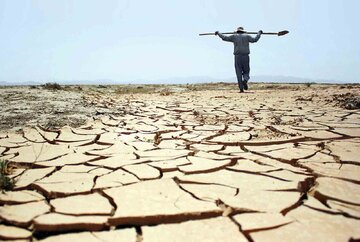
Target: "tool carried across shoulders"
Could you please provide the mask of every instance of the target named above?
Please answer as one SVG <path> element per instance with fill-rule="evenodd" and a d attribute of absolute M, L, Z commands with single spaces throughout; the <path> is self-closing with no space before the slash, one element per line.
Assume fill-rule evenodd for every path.
<path fill-rule="evenodd" d="M 289 33 L 289 31 L 285 30 L 278 32 L 264 32 L 261 34 L 266 35 L 272 35 L 283 36 Z M 225 32 L 220 34 L 236 34 L 240 33 L 253 34 L 258 34 L 258 32 L 250 32 L 244 31 L 241 31 L 237 32 Z M 213 33 L 203 33 L 199 34 L 199 36 L 216 35 L 214 31 Z"/>

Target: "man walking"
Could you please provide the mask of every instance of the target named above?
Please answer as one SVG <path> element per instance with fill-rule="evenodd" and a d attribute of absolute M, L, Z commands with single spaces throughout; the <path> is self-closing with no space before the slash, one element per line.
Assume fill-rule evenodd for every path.
<path fill-rule="evenodd" d="M 255 38 L 249 35 L 244 31 L 243 27 L 238 27 L 235 35 L 226 36 L 216 31 L 215 34 L 219 36 L 223 41 L 233 42 L 234 46 L 234 51 L 233 53 L 235 57 L 235 68 L 240 92 L 244 92 L 244 89 L 248 91 L 248 85 L 247 83 L 250 78 L 249 74 L 250 72 L 250 68 L 249 61 L 250 63 L 249 54 L 250 54 L 249 43 L 253 43 L 257 42 L 260 38 L 263 32 L 261 29 L 258 33 Z"/>

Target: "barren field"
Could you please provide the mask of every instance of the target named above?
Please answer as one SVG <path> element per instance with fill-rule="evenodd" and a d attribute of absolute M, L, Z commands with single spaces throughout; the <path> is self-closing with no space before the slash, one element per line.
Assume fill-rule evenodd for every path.
<path fill-rule="evenodd" d="M 97 86 L 40 87 L 0 87 L 0 137 L 1 183 L 4 190 L 0 195 L 0 240 L 53 242 L 60 241 L 132 241 L 136 242 L 201 241 L 359 241 L 360 234 L 360 85 L 276 84 L 250 84 L 250 91 L 240 94 L 235 84 L 218 83 L 197 85 Z"/>

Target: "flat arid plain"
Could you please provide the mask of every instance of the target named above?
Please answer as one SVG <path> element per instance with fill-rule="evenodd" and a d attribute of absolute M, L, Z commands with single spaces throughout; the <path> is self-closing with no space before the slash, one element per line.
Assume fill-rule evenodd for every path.
<path fill-rule="evenodd" d="M 88 242 L 113 241 L 155 242 L 182 241 L 360 241 L 360 85 L 280 84 L 250 84 L 250 90 L 242 95 L 235 84 L 218 83 L 214 84 L 184 85 L 61 86 L 54 85 L 40 86 L 0 87 L 0 138 L 1 184 L 3 191 L 0 195 L 0 240 L 53 242 L 60 241 L 84 241 Z"/>

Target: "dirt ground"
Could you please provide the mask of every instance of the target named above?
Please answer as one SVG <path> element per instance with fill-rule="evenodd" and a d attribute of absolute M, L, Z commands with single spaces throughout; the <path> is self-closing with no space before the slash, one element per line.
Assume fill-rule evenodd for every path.
<path fill-rule="evenodd" d="M 208 95 L 203 91 L 208 91 L 212 94 L 215 91 L 224 91 L 226 92 L 224 98 L 229 98 L 226 94 L 236 92 L 237 88 L 236 84 L 220 83 L 213 84 L 173 85 L 124 85 L 104 86 L 100 85 L 96 86 L 62 86 L 61 89 L 48 89 L 41 86 L 0 86 L 0 100 L 2 100 L 2 105 L 0 105 L 0 130 L 20 130 L 26 126 L 33 126 L 40 125 L 47 128 L 59 128 L 66 125 L 77 127 L 83 125 L 88 121 L 103 115 L 111 114 L 115 115 L 123 113 L 122 104 L 118 107 L 119 102 L 127 101 L 136 98 L 140 94 L 149 94 L 144 96 L 146 98 L 153 95 L 162 97 L 169 95 L 173 97 L 186 94 L 190 96 L 202 94 Z M 251 96 L 258 95 L 266 97 L 271 97 L 279 92 L 285 92 L 289 91 L 289 95 L 294 97 L 293 101 L 306 103 L 307 102 L 322 102 L 330 107 L 336 106 L 349 109 L 356 109 L 360 108 L 360 99 L 358 93 L 360 85 L 323 85 L 307 83 L 308 84 L 269 84 L 255 83 L 250 87 L 257 92 L 250 91 Z M 90 96 L 99 98 L 96 102 L 88 100 Z M 250 97 L 244 97 L 248 101 Z"/>
<path fill-rule="evenodd" d="M 14 183 L 12 191 L 0 193 L 0 239 L 8 240 L 53 242 L 58 241 L 307 241 L 357 241 L 360 237 L 360 85 L 276 84 L 250 83 L 250 91 L 240 94 L 235 84 L 218 83 L 214 84 L 182 85 L 68 86 L 55 89 L 37 86 L 27 87 L 0 87 L 0 159 L 9 161 L 9 169 L 3 169 Z"/>

